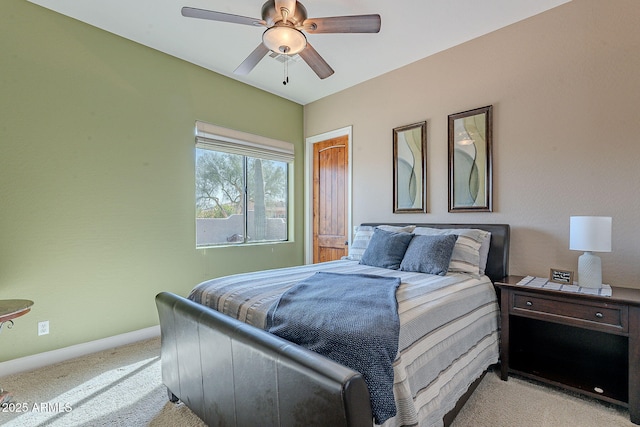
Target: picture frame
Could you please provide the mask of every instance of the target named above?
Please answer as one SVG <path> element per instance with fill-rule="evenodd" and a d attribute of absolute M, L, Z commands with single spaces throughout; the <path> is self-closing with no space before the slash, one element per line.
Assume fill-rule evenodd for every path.
<path fill-rule="evenodd" d="M 573 285 L 574 271 L 556 269 L 554 268 L 550 268 L 549 280 L 550 282 L 562 284 Z"/>
<path fill-rule="evenodd" d="M 416 123 L 395 128 L 393 128 L 393 213 L 427 213 L 426 160 L 427 138 L 426 134 L 427 128 L 427 121 Z"/>
<path fill-rule="evenodd" d="M 493 116 L 493 106 L 489 105 L 484 107 L 448 115 L 448 153 L 449 167 L 448 192 L 449 212 L 492 212 L 492 160 L 493 132 L 492 128 Z"/>

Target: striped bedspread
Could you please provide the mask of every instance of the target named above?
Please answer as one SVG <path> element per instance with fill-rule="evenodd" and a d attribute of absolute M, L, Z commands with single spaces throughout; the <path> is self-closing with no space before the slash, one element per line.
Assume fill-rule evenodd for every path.
<path fill-rule="evenodd" d="M 357 261 L 342 260 L 317 264 L 233 275 L 203 282 L 193 289 L 188 298 L 264 330 L 269 309 L 288 288 L 319 271 L 349 274 L 368 274 L 401 278 L 401 284 L 396 294 L 400 321 L 399 351 L 394 364 L 394 394 L 398 414 L 386 421 L 383 426 L 440 426 L 444 415 L 451 410 L 468 387 L 490 365 L 498 361 L 498 308 L 494 289 L 489 279 L 465 274 L 452 274 L 441 276 L 385 269 L 361 265 Z"/>

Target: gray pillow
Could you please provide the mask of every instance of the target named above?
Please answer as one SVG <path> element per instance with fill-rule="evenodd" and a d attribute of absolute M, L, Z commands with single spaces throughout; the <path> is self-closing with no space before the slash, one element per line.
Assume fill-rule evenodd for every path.
<path fill-rule="evenodd" d="M 400 266 L 400 270 L 405 271 L 419 272 L 444 276 L 447 272 L 452 254 L 457 238 L 453 233 L 448 235 L 417 235 L 411 240 Z"/>
<path fill-rule="evenodd" d="M 382 225 L 374 226 L 365 226 L 361 225 L 355 227 L 355 234 L 349 247 L 349 254 L 347 259 L 352 260 L 359 261 L 367 247 L 376 227 L 387 231 L 411 233 L 416 227 L 415 225 L 401 226 Z"/>
<path fill-rule="evenodd" d="M 454 272 L 464 272 L 477 275 L 484 274 L 487 258 L 483 255 L 488 255 L 491 233 L 483 230 L 475 229 L 442 229 L 424 228 L 420 227 L 415 229 L 415 235 L 443 235 L 454 234 L 459 236 L 453 251 L 449 267 L 449 271 Z"/>
<path fill-rule="evenodd" d="M 396 232 L 386 231 L 379 228 L 376 228 L 366 249 L 359 263 L 366 265 L 391 269 L 399 269 L 400 265 L 411 240 L 413 238 L 413 234 L 402 232 Z"/>

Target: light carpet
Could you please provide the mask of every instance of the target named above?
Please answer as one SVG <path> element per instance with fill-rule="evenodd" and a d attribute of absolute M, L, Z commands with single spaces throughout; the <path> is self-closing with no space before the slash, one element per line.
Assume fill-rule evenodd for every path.
<path fill-rule="evenodd" d="M 0 411 L 0 425 L 11 427 L 54 426 L 108 426 L 201 427 L 205 424 L 185 406 L 168 402 L 166 390 L 162 384 L 159 353 L 161 341 L 157 338 L 99 353 L 28 372 L 0 378 L 0 385 L 14 394 L 12 403 Z M 511 378 L 505 383 L 493 372 L 489 372 L 456 419 L 452 427 L 564 427 L 569 426 L 592 427 L 632 427 L 627 410 L 516 378 Z"/>

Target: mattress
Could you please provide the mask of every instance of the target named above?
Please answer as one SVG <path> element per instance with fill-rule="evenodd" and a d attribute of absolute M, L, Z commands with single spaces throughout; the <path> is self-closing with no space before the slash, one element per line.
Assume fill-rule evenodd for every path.
<path fill-rule="evenodd" d="M 471 383 L 491 365 L 498 361 L 498 308 L 495 291 L 489 277 L 460 273 L 449 273 L 443 276 L 378 268 L 360 264 L 356 261 L 340 260 L 322 263 L 233 275 L 206 281 L 195 287 L 189 295 L 190 299 L 257 327 L 265 329 L 267 315 L 282 293 L 297 283 L 319 271 L 347 274 L 367 274 L 401 278 L 401 284 L 396 293 L 400 323 L 398 354 L 394 362 L 394 393 L 397 415 L 385 422 L 384 427 L 410 425 L 433 426 L 442 425 L 443 416 L 452 409 Z"/>

